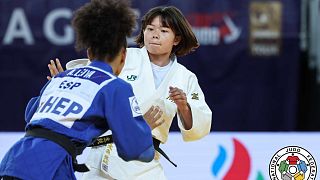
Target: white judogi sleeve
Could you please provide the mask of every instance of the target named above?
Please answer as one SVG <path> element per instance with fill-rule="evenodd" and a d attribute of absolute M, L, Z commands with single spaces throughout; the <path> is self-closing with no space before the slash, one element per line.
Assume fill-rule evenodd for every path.
<path fill-rule="evenodd" d="M 193 74 L 189 76 L 188 83 L 188 89 L 186 93 L 188 103 L 190 106 L 192 114 L 192 128 L 188 130 L 185 129 L 182 124 L 182 120 L 178 112 L 178 125 L 181 131 L 184 141 L 192 141 L 197 140 L 207 135 L 210 131 L 211 125 L 212 113 L 205 101 L 205 97 L 198 83 L 197 77 Z"/>

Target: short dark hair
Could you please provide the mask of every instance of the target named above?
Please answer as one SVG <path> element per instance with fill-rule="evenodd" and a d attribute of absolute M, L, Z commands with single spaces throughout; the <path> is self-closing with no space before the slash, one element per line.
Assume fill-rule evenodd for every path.
<path fill-rule="evenodd" d="M 76 49 L 80 51 L 81 50 L 90 48 L 94 56 L 100 60 L 107 58 L 111 60 L 120 52 L 121 48 L 126 47 L 127 45 L 126 37 L 130 36 L 135 26 L 136 20 L 135 14 L 128 1 L 124 0 L 91 0 L 91 2 L 87 3 L 76 11 L 72 21 L 72 25 L 75 31 L 76 35 Z"/>
<path fill-rule="evenodd" d="M 168 27 L 172 29 L 176 36 L 180 36 L 181 40 L 179 44 L 173 47 L 171 54 L 175 54 L 177 56 L 182 56 L 186 55 L 192 51 L 199 47 L 199 44 L 196 37 L 193 32 L 191 26 L 188 22 L 183 15 L 180 10 L 173 6 L 169 6 L 167 7 L 156 7 L 150 10 L 143 16 L 141 24 L 141 30 L 139 34 L 136 38 L 136 43 L 141 47 L 145 46 L 144 45 L 144 35 L 143 33 L 146 28 L 146 26 L 151 24 L 154 18 L 158 16 L 161 18 L 162 24 L 163 26 Z"/>

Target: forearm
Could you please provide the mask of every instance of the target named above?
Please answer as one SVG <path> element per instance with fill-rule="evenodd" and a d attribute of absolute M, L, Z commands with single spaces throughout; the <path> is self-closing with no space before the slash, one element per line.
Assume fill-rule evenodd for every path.
<path fill-rule="evenodd" d="M 200 106 L 199 103 L 197 106 L 194 102 L 192 103 L 191 101 L 190 105 L 192 113 L 192 128 L 188 130 L 185 129 L 183 123 L 182 125 L 182 121 L 181 116 L 178 116 L 179 121 L 178 122 L 179 127 L 183 136 L 184 141 L 194 141 L 200 139 L 210 133 L 212 116 L 212 113 L 209 107 L 205 105 Z"/>
<path fill-rule="evenodd" d="M 192 122 L 193 124 L 192 115 L 191 109 L 188 103 L 184 108 L 180 108 L 180 110 L 178 107 L 178 113 L 180 117 L 182 123 L 185 129 L 188 130 L 192 128 Z"/>

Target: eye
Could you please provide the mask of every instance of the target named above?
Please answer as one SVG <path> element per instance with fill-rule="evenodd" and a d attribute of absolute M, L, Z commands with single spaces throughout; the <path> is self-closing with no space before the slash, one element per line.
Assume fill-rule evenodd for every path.
<path fill-rule="evenodd" d="M 153 28 L 149 27 L 147 27 L 148 32 L 149 31 L 153 31 Z"/>
<path fill-rule="evenodd" d="M 167 30 L 161 30 L 161 32 L 166 33 L 169 31 Z"/>

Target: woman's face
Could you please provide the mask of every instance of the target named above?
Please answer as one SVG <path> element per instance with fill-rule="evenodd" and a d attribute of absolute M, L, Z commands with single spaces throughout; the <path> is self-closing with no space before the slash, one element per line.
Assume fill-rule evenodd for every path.
<path fill-rule="evenodd" d="M 153 55 L 170 55 L 172 50 L 173 45 L 177 45 L 179 42 L 171 28 L 165 27 L 162 26 L 161 20 L 162 19 L 158 16 L 153 19 L 153 20 L 150 25 L 147 25 L 144 31 L 144 44 L 146 47 L 149 53 Z"/>

